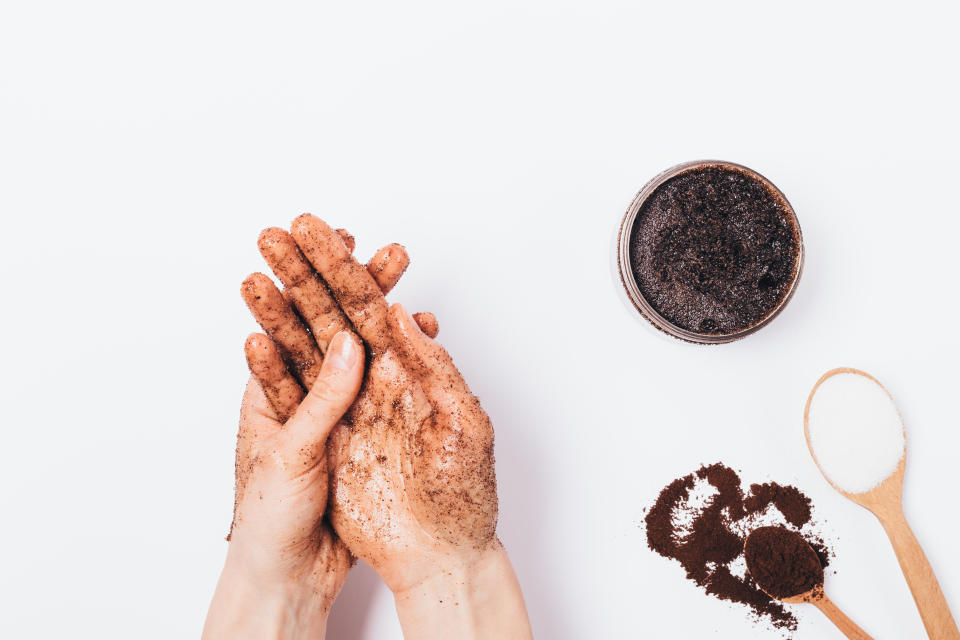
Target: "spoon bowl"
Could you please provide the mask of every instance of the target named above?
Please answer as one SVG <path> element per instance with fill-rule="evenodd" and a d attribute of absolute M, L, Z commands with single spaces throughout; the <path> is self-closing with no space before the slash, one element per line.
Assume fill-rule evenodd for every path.
<path fill-rule="evenodd" d="M 845 490 L 835 483 L 821 465 L 817 457 L 811 442 L 809 419 L 811 406 L 817 392 L 824 383 L 836 375 L 847 374 L 859 375 L 871 381 L 881 388 L 892 401 L 892 397 L 887 389 L 876 378 L 865 372 L 853 368 L 843 367 L 833 369 L 824 374 L 816 383 L 809 394 L 804 411 L 804 434 L 806 443 L 811 456 L 827 482 L 838 492 L 852 501 L 877 514 L 877 510 L 883 511 L 893 503 L 900 504 L 901 499 L 906 457 L 906 443 L 896 470 L 875 487 L 867 491 L 858 493 Z"/>

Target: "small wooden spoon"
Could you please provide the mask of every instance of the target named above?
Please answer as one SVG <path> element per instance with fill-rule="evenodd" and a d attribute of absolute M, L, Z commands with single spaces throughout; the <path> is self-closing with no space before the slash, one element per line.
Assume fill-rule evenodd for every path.
<path fill-rule="evenodd" d="M 795 540 L 788 545 L 794 552 L 795 560 L 799 560 L 798 556 L 804 556 L 809 552 L 809 556 L 803 559 L 803 563 L 817 568 L 818 583 L 809 590 L 790 596 L 774 593 L 775 588 L 764 584 L 763 571 L 757 571 L 756 567 L 751 568 L 753 556 L 748 549 L 762 531 L 757 529 L 746 538 L 744 545 L 744 554 L 747 560 L 748 569 L 760 589 L 773 598 L 789 604 L 811 603 L 818 608 L 851 640 L 873 640 L 870 636 L 847 616 L 825 595 L 822 569 L 819 556 L 801 536 L 792 531 L 776 527 Z M 761 557 L 766 555 L 767 566 L 774 562 L 780 564 L 783 560 L 782 552 L 777 548 L 777 555 L 758 553 Z M 762 529 L 776 529 L 773 527 L 765 527 Z"/>
<path fill-rule="evenodd" d="M 821 384 L 834 375 L 843 374 L 854 374 L 864 376 L 879 386 L 890 396 L 885 387 L 874 377 L 860 370 L 849 368 L 837 368 L 827 372 L 815 384 L 808 398 L 804 412 L 804 434 L 812 457 L 831 486 L 847 498 L 871 511 L 880 522 L 889 538 L 914 599 L 929 638 L 936 640 L 960 640 L 960 633 L 931 566 L 905 518 L 902 503 L 902 487 L 905 469 L 906 449 L 895 471 L 875 488 L 861 493 L 849 493 L 834 484 L 820 466 L 810 442 L 809 423 L 809 412 L 813 398 Z"/>

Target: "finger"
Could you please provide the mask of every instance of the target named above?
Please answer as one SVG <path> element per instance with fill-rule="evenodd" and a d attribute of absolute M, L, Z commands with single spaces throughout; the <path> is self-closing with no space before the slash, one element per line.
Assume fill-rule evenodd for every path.
<path fill-rule="evenodd" d="M 267 335 L 256 333 L 249 335 L 245 344 L 245 354 L 249 369 L 257 379 L 269 403 L 280 422 L 284 422 L 293 414 L 305 395 L 302 387 L 289 371 L 275 343 Z"/>
<path fill-rule="evenodd" d="M 345 229 L 341 228 L 336 230 L 347 247 L 348 251 L 352 253 L 355 249 L 355 245 L 356 245 L 354 236 Z"/>
<path fill-rule="evenodd" d="M 320 371 L 322 356 L 313 338 L 270 278 L 260 273 L 254 273 L 244 280 L 241 289 L 242 296 L 257 321 L 279 348 L 284 360 L 289 364 L 295 376 L 308 388 L 312 385 Z"/>
<path fill-rule="evenodd" d="M 292 311 L 300 320 L 304 324 L 309 328 L 309 324 L 305 322 L 289 290 L 285 286 L 280 290 L 283 298 Z"/>
<path fill-rule="evenodd" d="M 350 323 L 312 266 L 300 250 L 293 238 L 287 231 L 277 228 L 270 228 L 261 232 L 258 241 L 259 250 L 272 270 L 284 285 L 288 295 L 303 318 L 310 328 L 317 345 L 322 353 L 326 352 L 329 342 L 340 331 L 351 329 Z"/>
<path fill-rule="evenodd" d="M 417 374 L 429 396 L 431 390 L 442 390 L 472 397 L 468 387 L 446 350 L 422 331 L 412 316 L 399 304 L 393 304 L 389 310 L 389 321 L 395 344 L 399 347 L 400 354 L 405 364 Z"/>
<path fill-rule="evenodd" d="M 439 328 L 438 322 L 432 312 L 422 312 L 411 315 L 422 332 L 430 338 L 434 339 L 438 336 Z"/>
<path fill-rule="evenodd" d="M 319 376 L 294 414 L 285 425 L 284 436 L 288 453 L 298 453 L 305 465 L 315 464 L 325 453 L 327 436 L 353 402 L 361 386 L 364 366 L 363 348 L 358 339 L 352 332 L 343 331 L 337 334 L 331 342 Z"/>
<path fill-rule="evenodd" d="M 401 245 L 394 243 L 386 246 L 379 250 L 367 264 L 367 269 L 376 282 L 382 292 L 386 294 L 395 287 L 401 277 L 410 264 L 409 256 L 405 248 Z"/>
<path fill-rule="evenodd" d="M 380 249 L 367 264 L 367 268 L 385 295 L 393 289 L 409 265 L 410 261 L 408 253 L 402 245 L 393 243 Z M 345 229 L 341 228 L 336 230 L 351 254 L 354 250 L 356 245 L 354 236 Z"/>
<path fill-rule="evenodd" d="M 327 284 L 335 298 L 359 334 L 375 353 L 383 351 L 389 343 L 390 335 L 386 322 L 387 304 L 379 287 L 369 272 L 352 257 L 338 234 L 323 221 L 308 213 L 297 218 L 292 225 L 292 235 L 297 244 Z"/>
<path fill-rule="evenodd" d="M 299 313 L 295 306 L 295 302 L 292 297 L 288 289 L 284 288 L 280 290 L 284 299 L 288 304 L 288 305 L 292 307 L 294 311 Z"/>

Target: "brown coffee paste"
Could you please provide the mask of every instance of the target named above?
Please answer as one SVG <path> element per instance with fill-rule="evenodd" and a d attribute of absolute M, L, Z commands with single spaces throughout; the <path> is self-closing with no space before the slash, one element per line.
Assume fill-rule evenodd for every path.
<path fill-rule="evenodd" d="M 696 333 L 712 335 L 731 334 L 757 325 L 773 313 L 789 292 L 799 264 L 800 233 L 789 205 L 780 193 L 751 173 L 731 166 L 718 164 L 690 168 L 667 180 L 653 191 L 641 207 L 631 229 L 630 246 L 631 269 L 640 292 L 653 308 L 670 323 Z"/>
<path fill-rule="evenodd" d="M 780 526 L 768 526 L 759 528 L 751 532 L 746 541 L 744 551 L 747 567 L 750 575 L 765 592 L 777 598 L 781 599 L 806 593 L 823 584 L 824 574 L 821 563 L 816 553 L 804 539 L 796 533 Z"/>
<path fill-rule="evenodd" d="M 755 528 L 754 520 L 771 518 L 771 511 L 779 512 L 792 530 L 798 530 L 811 522 L 811 500 L 795 487 L 775 483 L 753 484 L 747 493 L 742 489 L 740 476 L 733 470 L 721 463 L 714 463 L 673 481 L 663 489 L 645 517 L 648 547 L 661 555 L 678 561 L 686 572 L 687 577 L 714 597 L 746 605 L 758 618 L 767 620 L 776 628 L 786 631 L 796 630 L 797 620 L 793 614 L 759 588 L 749 573 L 739 576 L 731 568 L 731 564 L 743 557 L 745 537 L 744 529 Z M 693 504 L 690 498 L 698 482 L 708 482 L 714 492 L 700 504 Z M 820 539 L 810 541 L 825 567 L 829 561 L 829 552 Z"/>

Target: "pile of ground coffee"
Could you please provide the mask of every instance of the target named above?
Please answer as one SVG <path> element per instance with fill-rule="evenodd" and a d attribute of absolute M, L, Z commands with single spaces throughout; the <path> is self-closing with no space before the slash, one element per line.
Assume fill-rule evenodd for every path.
<path fill-rule="evenodd" d="M 800 232 L 791 208 L 780 193 L 751 172 L 727 163 L 692 167 L 665 181 L 648 196 L 641 207 L 631 229 L 630 248 L 631 269 L 640 292 L 652 307 L 670 323 L 692 332 L 711 335 L 731 334 L 753 327 L 771 315 L 788 294 L 799 267 Z"/>
<path fill-rule="evenodd" d="M 750 533 L 746 540 L 744 548 L 745 561 L 750 575 L 762 590 L 778 599 L 786 598 L 806 593 L 822 585 L 824 581 L 823 567 L 817 554 L 800 535 L 781 526 L 769 526 L 758 528 Z"/>
<path fill-rule="evenodd" d="M 664 488 L 645 517 L 648 547 L 662 556 L 676 560 L 682 565 L 688 578 L 717 598 L 747 605 L 759 619 L 766 620 L 779 630 L 790 631 L 796 629 L 797 621 L 793 614 L 759 588 L 747 571 L 743 555 L 745 540 L 750 531 L 764 525 L 782 524 L 796 531 L 812 528 L 811 500 L 795 487 L 775 483 L 753 484 L 746 493 L 737 472 L 721 463 L 714 463 L 673 481 Z M 823 566 L 829 563 L 829 552 L 821 538 L 810 535 L 808 530 L 808 541 L 817 552 Z"/>

